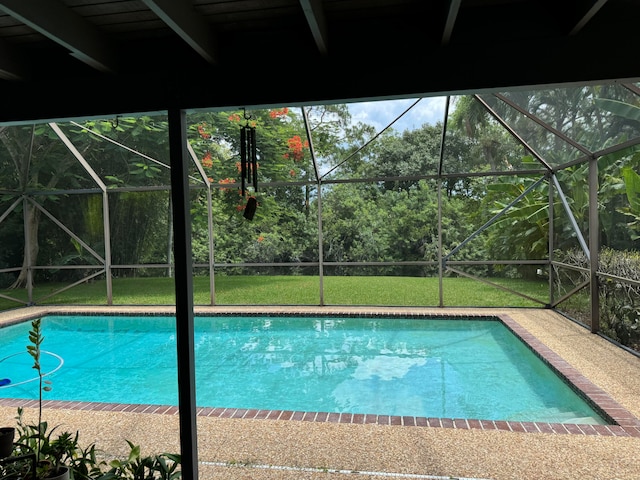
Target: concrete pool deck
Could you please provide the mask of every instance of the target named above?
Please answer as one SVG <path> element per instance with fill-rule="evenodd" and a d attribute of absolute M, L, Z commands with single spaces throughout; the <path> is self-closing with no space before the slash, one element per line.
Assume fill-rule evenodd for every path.
<path fill-rule="evenodd" d="M 197 419 L 200 479 L 312 479 L 340 478 L 376 479 L 388 477 L 407 478 L 556 479 L 640 479 L 640 359 L 550 310 L 534 309 L 493 309 L 338 307 L 226 307 L 196 307 L 196 313 L 237 314 L 275 313 L 385 315 L 389 314 L 498 316 L 509 321 L 535 344 L 567 368 L 610 408 L 620 425 L 595 427 L 558 424 L 527 424 L 471 422 L 452 419 L 427 419 L 423 425 L 409 419 L 397 421 L 361 418 L 333 419 L 291 414 L 294 419 L 259 411 L 201 412 Z M 127 409 L 87 404 L 46 406 L 45 417 L 50 425 L 61 425 L 61 429 L 80 430 L 80 441 L 95 444 L 109 455 L 126 454 L 126 438 L 141 445 L 144 452 L 178 451 L 178 417 L 174 409 L 155 409 L 158 413 L 141 413 L 139 409 Z M 171 307 L 31 307 L 0 314 L 2 323 L 60 311 L 76 312 L 174 313 Z M 1 426 L 15 424 L 16 403 L 0 399 Z M 32 403 L 22 402 L 28 420 L 36 413 Z"/>

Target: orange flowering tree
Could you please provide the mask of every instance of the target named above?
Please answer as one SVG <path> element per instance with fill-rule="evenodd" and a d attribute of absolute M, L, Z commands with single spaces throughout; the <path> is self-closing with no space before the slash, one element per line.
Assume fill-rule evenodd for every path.
<path fill-rule="evenodd" d="M 310 147 L 301 110 L 297 108 L 278 108 L 201 113 L 188 116 L 190 142 L 212 186 L 212 205 L 214 222 L 215 262 L 260 262 L 317 261 L 317 219 L 313 213 L 316 182 Z M 319 157 L 319 161 L 342 157 L 341 148 L 347 148 L 342 138 L 349 119 L 346 105 L 329 105 L 307 108 L 307 115 L 314 138 L 314 151 Z M 247 195 L 241 196 L 240 129 L 247 125 L 256 128 L 257 172 L 258 188 L 256 193 L 247 181 Z M 194 239 L 194 255 L 198 261 L 208 260 L 206 198 L 202 194 L 193 205 Z M 243 217 L 249 195 L 256 197 L 258 207 L 251 222 Z"/>
<path fill-rule="evenodd" d="M 310 152 L 301 115 L 288 107 L 272 109 L 222 112 L 194 115 L 190 118 L 190 142 L 212 186 L 212 205 L 214 212 L 216 261 L 224 261 L 286 261 L 302 255 L 302 251 L 314 243 L 304 234 L 290 240 L 292 224 L 307 225 L 305 187 L 299 182 L 309 180 L 313 181 Z M 247 125 L 256 128 L 257 172 L 258 190 L 254 191 L 248 180 L 245 197 L 241 193 L 240 129 Z M 194 209 L 195 238 L 199 239 L 202 248 L 194 247 L 194 252 L 204 260 L 206 206 L 201 199 Z M 253 221 L 245 220 L 243 213 L 249 196 L 255 196 L 259 204 Z M 284 238 L 293 243 L 302 242 L 303 246 L 282 245 Z M 280 186 L 274 188 L 268 185 L 275 182 Z"/>

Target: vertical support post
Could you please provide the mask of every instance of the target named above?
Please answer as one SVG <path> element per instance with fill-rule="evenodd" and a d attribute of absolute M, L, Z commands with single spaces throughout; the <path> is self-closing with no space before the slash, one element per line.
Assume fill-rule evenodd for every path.
<path fill-rule="evenodd" d="M 171 196 L 173 203 L 173 212 L 176 312 L 177 363 L 180 439 L 182 462 L 182 478 L 196 480 L 198 476 L 197 438 L 195 387 L 194 315 L 193 304 L 193 267 L 191 243 L 191 224 L 189 204 L 188 161 L 185 111 L 172 107 L 168 112 L 171 173 Z"/>
<path fill-rule="evenodd" d="M 105 256 L 105 274 L 107 293 L 107 305 L 113 305 L 112 268 L 111 244 L 110 241 L 111 236 L 110 227 L 110 212 L 109 207 L 108 194 L 106 190 L 103 190 L 102 194 L 103 206 L 103 224 Z"/>
<path fill-rule="evenodd" d="M 438 223 L 437 227 L 438 231 L 438 260 L 439 300 L 439 306 L 444 308 L 443 287 L 443 281 L 444 267 L 442 239 L 442 190 L 444 154 L 450 102 L 450 98 L 448 95 L 446 99 L 445 107 L 439 157 L 438 172 L 437 180 L 438 182 L 437 196 L 438 204 Z"/>
<path fill-rule="evenodd" d="M 209 281 L 210 295 L 210 305 L 214 307 L 216 303 L 215 294 L 215 259 L 214 244 L 213 223 L 212 200 L 212 193 L 210 184 L 207 184 L 207 204 L 208 226 L 209 254 L 209 275 L 210 283 Z"/>
<path fill-rule="evenodd" d="M 322 221 L 322 183 L 318 181 L 317 185 L 318 193 L 317 191 L 318 219 L 318 244 L 319 266 L 319 286 L 320 306 L 324 306 L 324 286 L 323 255 L 323 244 Z"/>
<path fill-rule="evenodd" d="M 589 236 L 590 266 L 590 286 L 591 308 L 591 332 L 596 333 L 600 330 L 599 291 L 598 278 L 597 273 L 599 265 L 599 252 L 600 248 L 599 241 L 599 226 L 598 203 L 598 167 L 597 158 L 594 157 L 589 160 Z"/>
<path fill-rule="evenodd" d="M 168 227 L 167 250 L 167 260 L 168 268 L 167 273 L 169 278 L 173 278 L 174 275 L 173 270 L 173 254 L 172 256 L 173 248 L 173 203 L 171 197 L 171 190 L 169 190 L 168 211 Z"/>
<path fill-rule="evenodd" d="M 439 272 L 438 270 L 439 286 L 439 306 L 444 308 L 443 287 L 443 261 L 442 238 L 442 178 L 440 175 L 438 178 L 438 188 L 437 192 L 438 206 L 438 263 Z"/>
<path fill-rule="evenodd" d="M 554 242 L 554 237 L 555 233 L 554 228 L 554 185 L 549 175 L 555 175 L 551 172 L 548 176 L 548 222 L 549 226 L 548 231 L 548 258 L 549 260 L 548 265 L 549 301 L 548 305 L 551 306 L 554 302 L 554 291 L 553 287 L 555 279 L 555 275 L 553 266 L 555 245 Z"/>

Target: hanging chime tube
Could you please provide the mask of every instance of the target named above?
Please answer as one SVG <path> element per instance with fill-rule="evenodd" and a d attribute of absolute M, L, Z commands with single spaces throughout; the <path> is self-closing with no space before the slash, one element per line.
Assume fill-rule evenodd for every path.
<path fill-rule="evenodd" d="M 257 172 L 257 158 L 256 135 L 256 131 L 254 126 L 251 130 L 250 141 L 250 151 L 252 167 L 252 178 L 254 190 L 256 193 L 258 189 Z"/>
<path fill-rule="evenodd" d="M 241 194 L 243 198 L 245 194 L 245 186 L 246 168 L 247 160 L 246 137 L 246 132 L 245 127 L 242 127 L 241 130 L 240 148 L 241 164 Z"/>
<path fill-rule="evenodd" d="M 252 151 L 251 146 L 253 133 L 253 129 L 247 125 L 245 128 L 246 134 L 246 146 L 245 144 L 246 152 L 246 168 L 245 172 L 247 185 L 251 183 L 253 161 L 252 163 L 251 153 Z"/>
<path fill-rule="evenodd" d="M 242 196 L 244 197 L 246 191 L 247 183 L 251 184 L 257 193 L 258 180 L 257 179 L 257 156 L 256 135 L 256 131 L 255 127 L 250 127 L 248 124 L 241 128 L 240 148 L 241 178 L 241 188 Z"/>

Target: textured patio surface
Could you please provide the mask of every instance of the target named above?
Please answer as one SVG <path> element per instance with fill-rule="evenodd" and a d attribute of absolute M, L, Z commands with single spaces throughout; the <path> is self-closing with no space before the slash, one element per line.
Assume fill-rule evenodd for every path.
<path fill-rule="evenodd" d="M 640 437 L 634 436 L 533 433 L 493 430 L 398 426 L 370 424 L 349 424 L 286 420 L 266 420 L 198 417 L 199 479 L 263 479 L 356 480 L 392 478 L 425 479 L 459 478 L 488 479 L 640 479 Z M 288 310 L 325 313 L 342 312 L 432 312 L 436 314 L 507 314 L 637 417 L 640 416 L 640 359 L 551 311 L 527 309 L 437 309 L 297 307 Z M 61 429 L 80 430 L 81 443 L 95 443 L 107 456 L 125 454 L 127 450 L 126 438 L 142 446 L 143 454 L 164 451 L 179 452 L 179 428 L 177 415 L 147 414 L 140 413 L 47 409 L 45 413 L 46 420 Z M 258 312 L 285 311 L 281 308 L 210 307 L 210 311 Z M 16 408 L 0 407 L 0 425 L 15 424 Z M 0 314 L 0 322 L 15 316 L 16 311 Z M 35 418 L 35 410 L 27 409 L 28 419 Z M 34 308 L 20 311 L 21 315 L 38 311 Z"/>

